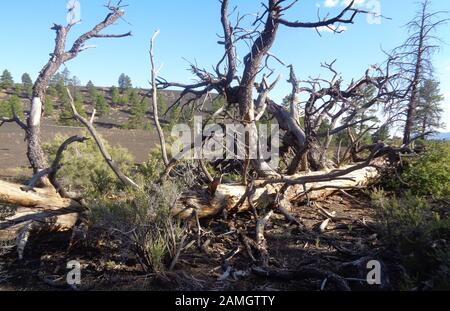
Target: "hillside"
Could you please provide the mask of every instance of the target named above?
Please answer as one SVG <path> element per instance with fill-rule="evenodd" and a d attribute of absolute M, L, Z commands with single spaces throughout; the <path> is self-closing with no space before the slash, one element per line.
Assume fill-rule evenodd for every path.
<path fill-rule="evenodd" d="M 108 112 L 101 115 L 97 114 L 97 118 L 95 122 L 98 126 L 109 128 L 114 127 L 123 127 L 131 116 L 132 104 L 130 101 L 121 104 L 113 103 L 111 93 L 111 87 L 95 87 L 96 92 L 105 98 L 107 105 L 113 108 Z M 87 114 L 91 115 L 96 103 L 91 100 L 88 87 L 81 86 L 76 88 L 70 87 L 72 93 L 79 94 L 83 97 L 83 107 Z M 168 107 L 178 99 L 180 92 L 178 91 L 166 90 L 159 91 L 160 101 L 162 102 L 160 114 L 162 116 Z M 55 108 L 53 112 L 50 116 L 48 114 L 44 117 L 57 121 L 59 115 L 63 109 L 63 103 L 58 96 L 47 95 L 51 100 Z M 136 90 L 139 95 L 138 101 L 143 102 L 147 109 L 147 116 L 150 120 L 152 116 L 151 105 L 151 99 L 145 100 L 144 97 L 151 93 L 149 89 L 138 88 L 132 90 Z M 24 108 L 24 112 L 27 113 L 30 108 L 30 101 L 25 94 L 22 93 L 18 95 L 22 101 Z M 7 99 L 11 96 L 16 94 L 15 90 L 9 89 L 7 90 L 0 91 L 0 101 Z M 162 122 L 168 122 L 171 118 L 171 111 L 164 118 L 160 117 Z M 188 97 L 183 99 L 183 103 L 187 101 L 190 98 Z"/>

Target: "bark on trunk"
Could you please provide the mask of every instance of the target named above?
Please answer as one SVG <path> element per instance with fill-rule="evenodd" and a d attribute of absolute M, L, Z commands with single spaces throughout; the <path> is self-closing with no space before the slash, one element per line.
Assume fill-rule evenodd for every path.
<path fill-rule="evenodd" d="M 213 196 L 207 191 L 193 191 L 185 193 L 177 203 L 172 213 L 176 216 L 185 219 L 191 218 L 195 210 L 199 218 L 206 218 L 215 216 L 219 214 L 223 211 L 242 212 L 252 209 L 247 199 L 239 205 L 247 191 L 247 187 L 239 184 L 223 184 L 218 186 Z M 367 167 L 354 171 L 335 180 L 318 182 L 312 182 L 305 185 L 301 184 L 295 184 L 288 187 L 285 193 L 285 198 L 292 202 L 299 202 L 306 198 L 305 190 L 309 199 L 313 200 L 323 198 L 335 193 L 337 189 L 352 189 L 356 187 L 362 187 L 366 186 L 379 177 L 379 173 L 377 169 L 372 167 Z M 267 206 L 275 203 L 276 195 L 285 187 L 285 183 L 273 184 L 265 185 L 266 181 L 261 180 L 255 182 L 255 193 L 252 197 L 254 203 L 256 207 Z M 314 172 L 307 174 L 300 174 L 287 177 L 285 178 L 292 181 L 305 176 L 320 176 L 328 172 Z M 341 168 L 345 170 L 352 168 L 352 166 Z"/>
<path fill-rule="evenodd" d="M 42 225 L 48 224 L 54 230 L 59 230 L 63 231 L 72 229 L 78 219 L 78 215 L 83 211 L 81 204 L 73 200 L 62 198 L 54 190 L 48 189 L 36 189 L 27 192 L 23 190 L 23 185 L 5 182 L 0 180 L 0 202 L 4 205 L 16 206 L 18 209 L 14 215 L 0 222 L 0 240 L 14 238 L 17 232 L 24 226 L 29 223 L 34 221 Z"/>
<path fill-rule="evenodd" d="M 424 58 L 425 31 L 425 23 L 426 19 L 424 10 L 422 14 L 421 24 L 419 36 L 418 38 L 419 42 L 417 53 L 417 57 L 415 67 L 414 77 L 411 86 L 411 96 L 407 111 L 407 116 L 406 123 L 404 131 L 403 144 L 405 145 L 409 145 L 411 141 L 411 137 L 417 113 L 417 108 L 420 97 L 420 85 L 422 78 L 422 73 Z"/>

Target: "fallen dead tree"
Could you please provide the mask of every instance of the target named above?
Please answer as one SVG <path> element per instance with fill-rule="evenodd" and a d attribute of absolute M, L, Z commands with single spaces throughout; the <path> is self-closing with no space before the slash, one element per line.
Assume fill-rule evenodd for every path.
<path fill-rule="evenodd" d="M 254 182 L 255 189 L 251 199 L 253 204 L 259 209 L 275 203 L 278 194 L 282 193 L 285 201 L 292 203 L 308 199 L 313 200 L 324 198 L 334 193 L 338 190 L 347 190 L 365 187 L 375 180 L 380 177 L 380 172 L 375 166 L 364 166 L 363 164 L 345 167 L 341 169 L 329 172 L 325 171 L 294 175 L 285 177 L 280 180 L 258 180 Z M 189 218 L 196 214 L 200 218 L 214 217 L 224 211 L 231 213 L 237 213 L 250 210 L 252 207 L 248 199 L 248 187 L 241 184 L 223 184 L 218 186 L 213 194 L 210 190 L 192 191 L 188 192 L 183 195 L 173 210 L 173 214 L 183 219 Z M 339 175 L 336 179 L 334 175 Z"/>
<path fill-rule="evenodd" d="M 73 199 L 63 198 L 52 188 L 26 190 L 23 185 L 5 182 L 0 180 L 0 202 L 6 202 L 8 206 L 18 207 L 13 216 L 7 218 L 0 222 L 0 240 L 6 240 L 15 238 L 20 231 L 34 223 L 44 226 L 47 224 L 52 226 L 56 225 L 62 231 L 72 229 L 76 222 L 79 214 L 83 211 L 82 205 Z"/>

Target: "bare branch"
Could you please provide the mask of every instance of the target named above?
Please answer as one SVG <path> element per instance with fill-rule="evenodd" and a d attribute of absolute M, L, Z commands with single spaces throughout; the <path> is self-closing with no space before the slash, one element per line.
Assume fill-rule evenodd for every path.
<path fill-rule="evenodd" d="M 151 39 L 150 46 L 150 58 L 152 70 L 151 68 L 152 93 L 152 102 L 153 108 L 154 120 L 157 130 L 160 142 L 160 146 L 163 160 L 166 167 L 169 165 L 169 161 L 166 149 L 166 142 L 163 130 L 160 124 L 159 118 L 158 107 L 158 93 L 156 75 L 157 77 L 157 70 L 155 64 L 154 47 L 154 43 L 156 39 L 160 32 L 160 30 L 156 31 Z"/>
<path fill-rule="evenodd" d="M 104 159 L 122 183 L 135 189 L 139 190 L 141 188 L 137 184 L 124 174 L 116 164 L 107 150 L 102 140 L 93 125 L 87 120 L 80 115 L 77 111 L 75 106 L 74 101 L 69 89 L 67 87 L 67 93 L 69 97 L 70 101 L 71 108 L 75 118 L 77 120 L 85 126 L 93 137 L 97 144 L 102 155 Z"/>
<path fill-rule="evenodd" d="M 317 22 L 301 22 L 297 21 L 293 22 L 280 18 L 277 19 L 278 22 L 283 25 L 288 27 L 299 28 L 310 28 L 329 27 L 332 25 L 339 23 L 348 24 L 353 24 L 356 16 L 361 13 L 367 14 L 371 12 L 363 10 L 353 8 L 355 0 L 352 0 L 348 6 L 344 9 L 336 16 L 332 18 L 328 18 L 321 20 Z M 335 32 L 339 32 L 339 30 L 334 28 L 329 28 Z M 347 15 L 351 15 L 347 17 Z"/>

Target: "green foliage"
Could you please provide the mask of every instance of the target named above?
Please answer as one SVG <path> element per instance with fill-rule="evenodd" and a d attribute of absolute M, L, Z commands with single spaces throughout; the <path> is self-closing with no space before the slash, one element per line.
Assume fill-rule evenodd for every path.
<path fill-rule="evenodd" d="M 8 118 L 12 118 L 14 116 L 14 112 L 22 121 L 24 118 L 23 104 L 22 103 L 18 96 L 14 95 L 9 98 L 9 99 L 5 100 L 0 103 L 0 116 Z"/>
<path fill-rule="evenodd" d="M 410 160 L 402 175 L 402 179 L 408 184 L 413 193 L 420 195 L 430 195 L 436 198 L 449 198 L 450 194 L 450 142 L 430 142 L 425 145 L 426 150 L 424 154 Z"/>
<path fill-rule="evenodd" d="M 114 105 L 120 104 L 121 100 L 120 95 L 120 93 L 117 87 L 116 86 L 112 86 L 110 89 L 111 100 Z"/>
<path fill-rule="evenodd" d="M 413 194 L 421 196 L 428 196 L 432 199 L 448 199 L 450 196 L 450 142 L 428 141 L 424 141 L 423 152 L 415 156 L 408 155 L 402 157 L 402 167 L 398 170 L 385 175 L 382 179 L 380 185 L 384 188 L 400 193 L 410 190 Z M 388 142 L 394 144 L 396 143 L 401 144 L 401 140 L 397 137 L 394 142 Z"/>
<path fill-rule="evenodd" d="M 136 90 L 132 89 L 129 93 L 128 97 L 129 97 L 131 105 L 130 112 L 130 116 L 128 121 L 125 127 L 131 129 L 140 129 L 145 127 L 146 119 L 146 114 L 149 108 L 148 101 L 143 98 L 139 98 L 139 96 Z"/>
<path fill-rule="evenodd" d="M 138 169 L 138 173 L 140 181 L 140 183 L 145 185 L 153 183 L 157 181 L 162 174 L 164 170 L 164 164 L 161 153 L 159 148 L 155 148 L 150 154 L 148 161 L 140 165 Z"/>
<path fill-rule="evenodd" d="M 383 190 L 377 190 L 372 193 L 372 199 L 378 210 L 377 221 L 377 229 L 383 242 L 389 250 L 395 253 L 395 257 L 406 270 L 406 274 L 403 281 L 405 286 L 412 288 L 417 286 L 424 282 L 432 282 L 432 287 L 439 289 L 450 288 L 450 250 L 448 242 L 450 238 L 450 219 L 443 206 L 439 205 L 433 206 L 424 199 L 408 193 L 402 198 L 389 198 Z"/>
<path fill-rule="evenodd" d="M 59 96 L 61 100 L 65 95 L 67 95 L 65 80 L 62 74 L 60 73 L 56 73 L 52 79 L 51 84 L 54 85 L 56 91 L 58 96 Z"/>
<path fill-rule="evenodd" d="M 49 116 L 53 115 L 55 109 L 53 100 L 49 97 L 51 96 L 46 96 L 44 102 L 44 110 L 47 116 Z"/>
<path fill-rule="evenodd" d="M 163 273 L 170 263 L 172 258 L 176 255 L 177 250 L 184 231 L 178 221 L 173 218 L 170 214 L 170 210 L 180 191 L 177 187 L 169 183 L 163 186 L 153 185 L 148 190 L 128 193 L 125 199 L 112 201 L 104 199 L 96 201 L 91 210 L 90 218 L 93 226 L 101 228 L 111 228 L 110 234 L 116 241 L 120 241 L 124 253 L 134 253 L 145 270 L 149 273 Z"/>
<path fill-rule="evenodd" d="M 22 82 L 22 92 L 24 92 L 30 98 L 31 98 L 33 90 L 33 82 L 29 74 L 28 73 L 24 73 L 21 78 Z"/>
<path fill-rule="evenodd" d="M 111 108 L 106 101 L 105 97 L 101 95 L 97 95 L 96 104 L 96 108 L 97 112 L 101 115 L 105 114 L 109 112 Z"/>
<path fill-rule="evenodd" d="M 119 98 L 119 104 L 124 106 L 129 104 L 129 97 L 127 92 L 126 92 L 121 96 Z"/>
<path fill-rule="evenodd" d="M 14 87 L 14 81 L 12 75 L 9 71 L 5 69 L 0 77 L 0 88 L 5 90 L 10 89 Z"/>
<path fill-rule="evenodd" d="M 158 99 L 158 112 L 160 117 L 165 113 L 168 108 L 167 102 L 164 95 L 160 93 L 159 92 L 157 97 Z"/>
<path fill-rule="evenodd" d="M 70 104 L 70 100 L 67 94 L 63 93 L 61 98 L 60 98 L 62 106 L 62 108 L 59 117 L 59 123 L 63 125 L 70 126 L 72 126 L 77 125 L 77 121 L 75 120 L 74 119 L 73 113 Z M 74 99 L 74 105 L 77 111 L 81 116 L 86 117 L 87 115 L 85 111 L 83 103 L 83 99 L 81 95 L 77 95 Z"/>
<path fill-rule="evenodd" d="M 118 80 L 118 84 L 121 91 L 122 92 L 123 92 L 127 91 L 133 87 L 132 84 L 131 78 L 123 73 L 122 73 L 119 78 Z"/>
<path fill-rule="evenodd" d="M 72 96 L 74 97 L 78 96 L 82 96 L 80 91 L 78 87 L 82 84 L 81 83 L 77 76 L 73 76 L 72 78 L 68 80 L 67 86 L 68 86 Z"/>
<path fill-rule="evenodd" d="M 112 201 L 105 198 L 96 200 L 93 204 L 90 217 L 92 224 L 100 228 L 112 228 L 111 233 L 115 240 L 120 241 L 125 253 L 133 252 L 138 258 L 146 271 L 159 273 L 164 272 L 176 254 L 182 238 L 185 233 L 179 222 L 171 216 L 171 210 L 175 201 L 184 190 L 192 183 L 193 177 L 189 170 L 185 170 L 186 175 L 174 181 L 169 181 L 160 186 L 154 183 L 160 176 L 164 167 L 159 150 L 155 149 L 150 155 L 148 162 L 141 166 L 132 178 L 145 186 L 143 190 L 137 191 L 127 190 L 122 199 Z"/>
<path fill-rule="evenodd" d="M 181 107 L 177 106 L 173 108 L 172 109 L 170 112 L 170 119 L 169 123 L 166 124 L 165 129 L 171 131 L 172 129 L 175 125 L 180 123 L 181 119 Z"/>
<path fill-rule="evenodd" d="M 88 89 L 89 96 L 91 104 L 92 103 L 96 103 L 96 102 L 98 99 L 98 94 L 99 96 L 97 89 L 94 85 L 92 81 L 89 81 L 87 85 L 86 86 Z"/>
<path fill-rule="evenodd" d="M 23 96 L 22 95 L 22 85 L 18 83 L 17 82 L 14 86 L 14 95 L 18 96 L 19 97 Z"/>
<path fill-rule="evenodd" d="M 98 198 L 104 195 L 109 194 L 122 189 L 124 187 L 120 183 L 103 158 L 94 140 L 91 139 L 83 143 L 72 144 L 65 153 L 62 162 L 62 167 L 58 174 L 58 178 L 66 189 L 80 191 L 84 193 L 89 199 Z M 134 160 L 128 150 L 118 147 L 112 147 L 106 143 L 106 147 L 115 161 L 124 173 L 128 174 L 131 170 Z M 58 135 L 53 142 L 45 145 L 44 149 L 49 158 L 50 163 L 53 160 L 59 147 L 66 138 Z"/>
<path fill-rule="evenodd" d="M 60 73 L 63 82 L 65 86 L 69 85 L 70 83 L 70 76 L 71 74 L 68 68 L 66 67 L 61 73 L 61 75 Z"/>
<path fill-rule="evenodd" d="M 425 80 L 419 91 L 420 91 L 419 101 L 417 109 L 417 114 L 415 124 L 416 131 L 421 134 L 424 134 L 429 131 L 434 131 L 445 126 L 441 121 L 441 116 L 443 112 L 441 105 L 444 99 L 444 97 L 441 93 L 439 88 L 440 84 L 439 82 L 432 80 Z"/>
<path fill-rule="evenodd" d="M 51 96 L 52 98 L 56 98 L 58 96 L 58 92 L 56 88 L 55 84 L 50 83 L 46 93 L 48 95 L 46 96 Z"/>

